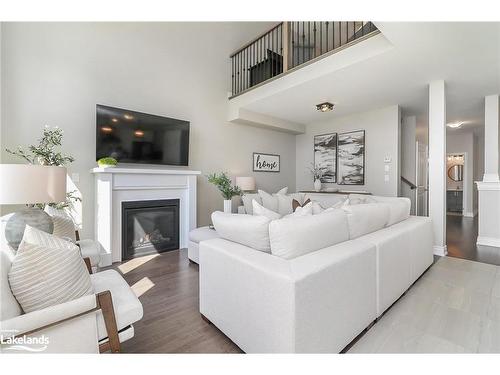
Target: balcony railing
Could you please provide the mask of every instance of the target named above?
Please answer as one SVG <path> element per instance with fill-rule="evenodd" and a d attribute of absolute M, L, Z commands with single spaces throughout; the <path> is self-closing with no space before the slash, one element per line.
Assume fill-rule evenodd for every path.
<path fill-rule="evenodd" d="M 231 55 L 231 70 L 232 96 L 238 95 L 266 81 L 283 74 L 321 56 L 325 56 L 333 51 L 374 34 L 377 29 L 372 22 L 356 21 L 325 21 L 319 22 L 305 21 L 283 22 L 278 24 L 270 30 L 243 46 Z"/>

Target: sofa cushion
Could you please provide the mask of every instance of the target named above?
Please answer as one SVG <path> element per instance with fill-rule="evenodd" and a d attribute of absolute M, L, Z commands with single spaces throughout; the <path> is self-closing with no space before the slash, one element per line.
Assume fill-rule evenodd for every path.
<path fill-rule="evenodd" d="M 250 215 L 254 214 L 253 213 L 252 201 L 255 200 L 260 204 L 262 204 L 262 199 L 259 194 L 245 194 L 242 196 L 242 200 L 245 210 L 245 212 Z"/>
<path fill-rule="evenodd" d="M 269 224 L 269 235 L 272 254 L 287 259 L 291 259 L 335 244 L 349 239 L 349 235 L 347 219 L 345 212 L 339 209 L 335 209 L 330 212 L 319 215 L 295 216 L 273 221 Z"/>
<path fill-rule="evenodd" d="M 26 313 L 70 301 L 86 295 L 93 294 L 93 290 L 88 272 L 84 262 L 76 245 L 71 249 L 60 247 L 49 247 L 37 244 L 28 243 L 23 239 L 14 258 L 8 277 L 12 293 Z"/>
<path fill-rule="evenodd" d="M 332 205 L 328 207 L 324 207 L 323 205 L 318 202 L 314 201 L 312 203 L 312 213 L 315 215 L 325 212 L 328 212 L 334 209 L 339 208 L 348 203 L 347 199 L 344 201 L 338 201 Z"/>
<path fill-rule="evenodd" d="M 270 194 L 266 192 L 263 190 L 258 190 L 259 195 L 262 200 L 262 205 L 266 208 L 271 210 L 275 212 L 279 212 L 279 203 L 278 196 L 281 195 L 286 195 L 288 191 L 288 187 L 284 187 L 274 194 Z"/>
<path fill-rule="evenodd" d="M 109 290 L 111 293 L 118 331 L 141 319 L 143 315 L 143 309 L 142 304 L 124 279 L 120 275 L 116 270 L 108 270 L 90 275 L 91 281 L 96 294 L 102 292 Z M 100 341 L 108 336 L 101 310 L 99 310 L 97 317 L 98 336 Z"/>
<path fill-rule="evenodd" d="M 299 203 L 301 205 L 303 205 L 304 201 L 304 194 L 302 193 L 293 193 L 291 194 L 277 194 L 276 196 L 278 200 L 278 211 L 281 215 L 285 215 L 290 214 L 293 212 L 293 202 L 295 201 Z"/>
<path fill-rule="evenodd" d="M 258 203 L 257 201 L 253 200 L 252 203 L 253 211 L 253 215 L 260 216 L 264 216 L 270 219 L 271 220 L 275 220 L 280 219 L 282 215 L 278 213 L 268 209 Z"/>
<path fill-rule="evenodd" d="M 194 229 L 189 232 L 189 240 L 195 243 L 198 243 L 204 240 L 206 240 L 216 238 L 220 238 L 216 230 L 206 226 L 198 228 Z"/>
<path fill-rule="evenodd" d="M 381 229 L 385 227 L 389 220 L 390 211 L 388 205 L 383 203 L 366 203 L 368 204 L 349 205 L 345 205 L 341 208 L 346 212 L 349 226 L 349 238 L 354 239 L 364 235 Z"/>
<path fill-rule="evenodd" d="M 269 253 L 271 250 L 269 239 L 269 224 L 271 220 L 264 216 L 257 216 L 245 214 L 231 214 L 218 211 L 211 214 L 212 221 L 217 232 L 220 237 L 228 240 L 242 244 L 257 250 Z"/>
<path fill-rule="evenodd" d="M 402 221 L 408 219 L 410 215 L 411 203 L 410 199 L 403 197 L 391 197 L 373 196 L 373 199 L 377 202 L 384 203 L 389 206 L 390 213 L 389 220 L 387 226 L 390 226 Z"/>

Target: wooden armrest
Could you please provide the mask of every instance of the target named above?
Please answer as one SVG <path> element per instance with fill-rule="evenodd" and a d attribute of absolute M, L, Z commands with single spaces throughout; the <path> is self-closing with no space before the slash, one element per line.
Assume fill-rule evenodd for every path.
<path fill-rule="evenodd" d="M 108 337 L 108 342 L 104 343 L 99 346 L 100 352 L 104 352 L 109 350 L 113 353 L 119 353 L 121 350 L 118 334 L 118 332 L 114 310 L 112 300 L 112 296 L 110 291 L 105 291 L 97 294 L 97 302 L 98 308 L 100 308 L 102 312 Z"/>
<path fill-rule="evenodd" d="M 90 260 L 91 259 L 87 257 L 82 259 L 84 260 L 86 266 L 89 273 L 90 274 L 94 273 L 92 271 L 92 269 Z"/>

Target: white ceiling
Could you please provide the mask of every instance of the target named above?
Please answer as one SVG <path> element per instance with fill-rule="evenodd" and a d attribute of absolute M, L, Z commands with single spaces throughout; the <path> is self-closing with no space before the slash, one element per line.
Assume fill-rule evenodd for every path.
<path fill-rule="evenodd" d="M 444 79 L 447 87 L 447 122 L 465 122 L 462 130 L 482 127 L 484 114 L 483 103 L 485 95 L 500 93 L 500 23 L 404 23 L 374 22 L 382 33 L 394 47 L 385 52 L 358 62 L 317 79 L 311 80 L 245 105 L 246 109 L 290 121 L 306 124 L 395 104 L 401 105 L 404 115 L 416 115 L 421 119 L 426 117 L 427 107 L 427 84 L 433 80 Z M 315 110 L 315 104 L 326 101 L 336 103 L 335 111 L 327 113 L 320 113 Z"/>

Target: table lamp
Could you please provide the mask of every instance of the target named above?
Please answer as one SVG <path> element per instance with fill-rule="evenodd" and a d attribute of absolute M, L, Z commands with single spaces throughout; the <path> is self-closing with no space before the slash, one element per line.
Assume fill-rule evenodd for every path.
<path fill-rule="evenodd" d="M 255 191 L 256 187 L 255 177 L 236 177 L 235 182 L 236 186 L 238 186 L 243 192 L 247 191 L 245 192 Z"/>
<path fill-rule="evenodd" d="M 11 204 L 23 204 L 58 203 L 66 200 L 66 168 L 58 166 L 26 165 L 20 164 L 0 164 L 0 205 Z M 53 233 L 53 223 L 51 217 L 41 209 L 27 206 L 13 214 L 8 220 L 5 226 L 5 237 L 10 246 L 17 250 L 23 236 L 26 224 L 49 233 Z"/>

